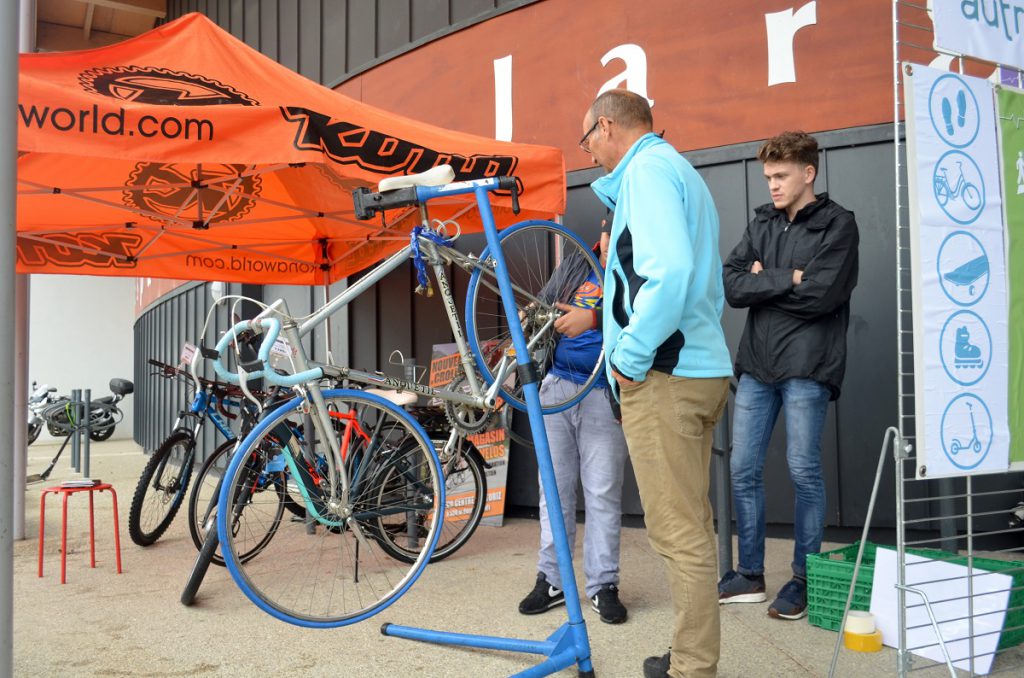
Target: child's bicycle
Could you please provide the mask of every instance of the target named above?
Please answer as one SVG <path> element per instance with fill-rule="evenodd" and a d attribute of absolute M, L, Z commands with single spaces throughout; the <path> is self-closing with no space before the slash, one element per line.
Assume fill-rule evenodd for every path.
<path fill-rule="evenodd" d="M 442 399 L 453 425 L 444 455 L 465 431 L 479 430 L 496 410 L 500 399 L 524 409 L 523 385 L 541 379 L 555 344 L 556 303 L 568 301 L 576 289 L 563 289 L 546 275 L 558 262 L 568 259 L 588 267 L 600 281 L 602 271 L 594 255 L 577 237 L 554 222 L 529 221 L 509 228 L 500 235 L 518 318 L 532 362 L 518 367 L 499 287 L 495 259 L 486 251 L 476 258 L 453 249 L 444 225 L 432 230 L 425 204 L 430 199 L 474 193 L 483 221 L 494 228 L 488 193 L 499 190 L 511 191 L 515 209 L 518 193 L 517 179 L 505 177 L 429 186 L 421 175 L 382 182 L 380 193 L 355 192 L 356 216 L 365 219 L 385 210 L 418 206 L 423 224 L 412 232 L 411 245 L 389 258 L 330 304 L 302 321 L 291 317 L 283 300 L 272 303 L 252 321 L 239 323 L 212 350 L 202 349 L 221 378 L 245 389 L 248 380 L 262 378 L 267 383 L 293 388 L 298 397 L 269 412 L 241 443 L 225 473 L 217 510 L 218 534 L 227 566 L 243 592 L 261 608 L 284 621 L 304 626 L 329 627 L 356 622 L 382 610 L 408 589 L 431 557 L 439 539 L 445 511 L 445 478 L 429 434 L 405 411 L 385 398 L 354 389 L 322 389 L 320 384 L 350 381 Z M 411 256 L 422 273 L 427 264 L 433 268 L 462 360 L 463 375 L 442 390 L 351 368 L 312 363 L 303 351 L 302 336 Z M 302 523 L 280 524 L 259 558 L 243 559 L 248 544 L 235 530 L 238 516 L 265 513 L 269 521 L 277 513 L 276 500 L 259 489 L 266 466 L 282 459 L 295 491 L 288 491 L 306 510 Z M 234 333 L 248 330 L 264 334 L 257 361 L 238 361 L 239 373 L 230 372 L 221 364 Z M 467 294 L 468 335 L 463 333 L 445 270 L 451 263 L 472 273 Z M 313 423 L 312 455 L 281 454 L 280 439 L 305 416 Z M 544 413 L 562 410 L 583 398 L 597 377 L 600 361 L 589 373 L 575 375 L 580 388 L 560 402 L 545 404 Z M 280 333 L 286 339 L 293 373 L 285 377 L 268 367 L 271 350 Z M 399 544 L 407 558 L 396 557 L 394 545 Z"/>

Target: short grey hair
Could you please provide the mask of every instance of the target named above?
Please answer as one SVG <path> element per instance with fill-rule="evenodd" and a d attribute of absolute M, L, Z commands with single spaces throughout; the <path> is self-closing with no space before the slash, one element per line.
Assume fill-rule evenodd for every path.
<path fill-rule="evenodd" d="M 600 94 L 594 101 L 589 110 L 590 117 L 596 122 L 599 117 L 603 116 L 613 120 L 624 128 L 629 129 L 640 128 L 650 132 L 653 128 L 653 118 L 650 107 L 646 98 L 642 96 L 624 89 L 613 89 Z"/>

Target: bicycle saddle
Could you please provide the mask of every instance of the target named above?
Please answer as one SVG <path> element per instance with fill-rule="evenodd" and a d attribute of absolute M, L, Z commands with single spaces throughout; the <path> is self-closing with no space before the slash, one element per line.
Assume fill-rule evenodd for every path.
<path fill-rule="evenodd" d="M 386 178 L 379 182 L 377 191 L 382 192 L 417 186 L 438 186 L 453 182 L 455 175 L 454 171 L 450 165 L 443 164 L 421 173 Z"/>
<path fill-rule="evenodd" d="M 118 395 L 124 396 L 133 393 L 134 389 L 134 386 L 132 382 L 125 379 L 115 378 L 110 380 L 109 387 L 112 392 Z"/>

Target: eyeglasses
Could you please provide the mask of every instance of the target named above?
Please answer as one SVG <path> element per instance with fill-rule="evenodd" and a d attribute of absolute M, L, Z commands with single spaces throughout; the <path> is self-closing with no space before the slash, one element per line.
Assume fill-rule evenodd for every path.
<path fill-rule="evenodd" d="M 596 131 L 599 125 L 600 120 L 598 118 L 592 126 L 583 136 L 578 143 L 579 147 L 586 152 L 589 153 L 590 149 L 588 140 L 591 135 Z"/>

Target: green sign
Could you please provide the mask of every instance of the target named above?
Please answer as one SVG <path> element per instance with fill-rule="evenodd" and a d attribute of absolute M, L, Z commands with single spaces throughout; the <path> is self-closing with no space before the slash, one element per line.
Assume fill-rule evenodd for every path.
<path fill-rule="evenodd" d="M 999 86 L 996 91 L 1001 138 L 1002 170 L 1008 258 L 1008 339 L 1009 343 L 1008 412 L 1010 435 L 1010 462 L 1024 462 L 1024 322 L 1020 322 L 1024 315 L 1024 91 Z"/>

